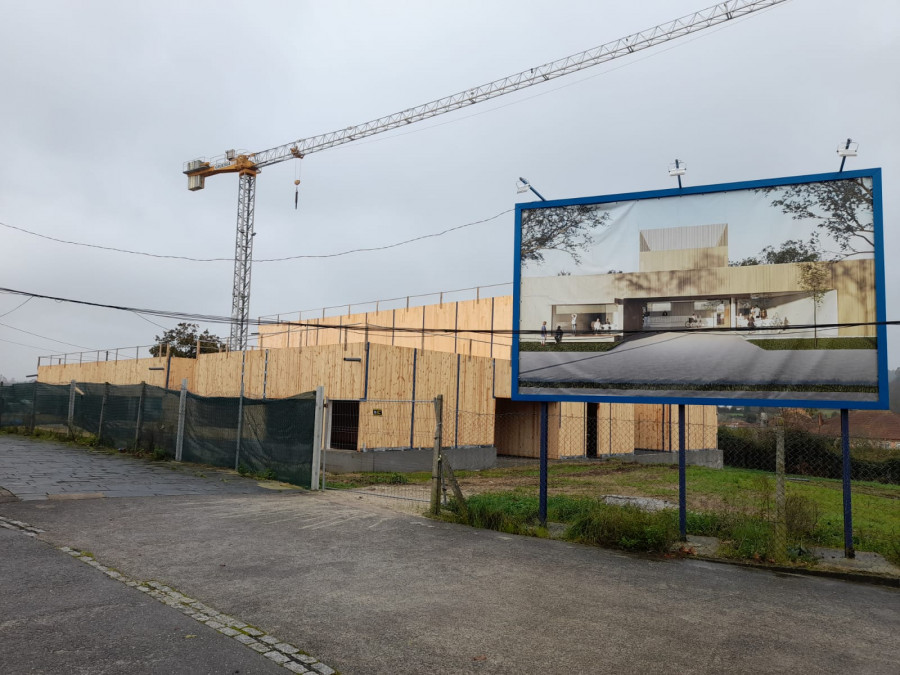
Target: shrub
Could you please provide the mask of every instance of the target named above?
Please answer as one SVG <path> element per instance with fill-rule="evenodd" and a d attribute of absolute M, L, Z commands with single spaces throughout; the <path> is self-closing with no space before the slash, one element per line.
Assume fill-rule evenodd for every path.
<path fill-rule="evenodd" d="M 593 508 L 577 516 L 565 533 L 565 539 L 587 544 L 611 547 L 632 551 L 640 551 L 658 553 L 667 553 L 678 539 L 677 515 L 672 511 L 668 510 L 653 512 L 646 512 L 632 506 L 612 506 L 597 502 Z"/>

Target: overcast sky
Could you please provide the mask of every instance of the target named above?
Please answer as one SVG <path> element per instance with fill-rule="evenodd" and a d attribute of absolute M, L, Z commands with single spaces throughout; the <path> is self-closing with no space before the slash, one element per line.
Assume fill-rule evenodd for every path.
<path fill-rule="evenodd" d="M 167 255 L 233 258 L 237 196 L 236 176 L 213 177 L 202 192 L 188 193 L 182 163 L 232 148 L 259 150 L 373 119 L 572 54 L 712 5 L 711 0 L 498 1 L 408 2 L 84 2 L 0 0 L 0 84 L 0 222 L 53 237 Z M 883 167 L 888 319 L 900 319 L 898 203 L 900 86 L 900 7 L 895 0 L 795 0 L 740 21 L 420 124 L 267 168 L 257 179 L 255 259 L 329 253 L 391 243 L 495 216 L 526 198 L 515 193 L 515 177 L 524 176 L 547 198 L 564 198 L 675 187 L 666 169 L 676 157 L 687 163 L 686 184 L 697 185 L 834 171 L 839 167 L 835 147 L 849 136 L 860 143 L 860 157 L 847 160 L 848 168 Z M 255 316 L 512 281 L 513 213 L 487 223 L 383 252 L 253 265 L 251 315 Z M 229 316 L 234 263 L 171 261 L 59 244 L 0 226 L 0 287 L 102 303 Z M 0 293 L 0 372 L 9 379 L 34 374 L 38 355 L 149 344 L 164 330 L 135 314 L 38 300 Z M 890 366 L 900 366 L 900 329 L 890 329 Z M 292 207 L 298 166 L 302 183 L 300 209 Z M 228 326 L 209 325 L 210 330 L 227 338 Z M 149 318 L 167 329 L 177 323 Z"/>

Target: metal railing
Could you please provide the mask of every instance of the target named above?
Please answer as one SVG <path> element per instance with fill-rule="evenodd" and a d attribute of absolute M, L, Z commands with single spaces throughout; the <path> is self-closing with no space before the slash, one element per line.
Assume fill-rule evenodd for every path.
<path fill-rule="evenodd" d="M 327 318 L 331 316 L 348 315 L 367 311 L 376 311 L 414 307 L 431 304 L 441 304 L 446 301 L 476 300 L 504 295 L 509 293 L 497 293 L 496 289 L 509 288 L 511 292 L 512 282 L 478 286 L 466 288 L 381 299 L 299 310 L 276 314 L 259 316 L 258 320 L 260 324 L 265 323 L 288 321 L 301 321 L 305 318 Z M 413 302 L 428 297 L 438 302 Z M 455 294 L 468 294 L 469 297 L 459 298 Z"/>

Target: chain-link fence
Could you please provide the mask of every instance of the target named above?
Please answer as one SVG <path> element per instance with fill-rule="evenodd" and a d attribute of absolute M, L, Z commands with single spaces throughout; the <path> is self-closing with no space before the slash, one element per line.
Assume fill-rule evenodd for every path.
<path fill-rule="evenodd" d="M 656 412 L 617 417 L 602 406 L 575 415 L 551 406 L 545 431 L 548 451 L 546 520 L 562 525 L 566 536 L 579 541 L 646 550 L 669 550 L 680 547 L 707 555 L 762 561 L 813 564 L 861 551 L 877 553 L 890 564 L 900 565 L 900 418 L 887 411 L 849 413 L 849 459 L 845 471 L 839 411 L 773 410 L 763 413 L 736 408 L 702 411 L 687 409 L 682 427 L 677 406 L 656 406 Z M 459 435 L 473 434 L 484 425 L 493 426 L 498 455 L 494 469 L 456 472 L 474 524 L 522 532 L 540 520 L 541 428 L 539 404 L 529 411 L 491 416 L 458 413 Z M 682 428 L 686 450 L 683 486 L 679 466 Z M 681 526 L 687 531 L 688 544 L 678 544 Z"/>
<path fill-rule="evenodd" d="M 310 486 L 312 475 L 316 398 L 314 392 L 287 399 L 265 400 L 241 398 L 212 398 L 145 385 L 118 386 L 90 383 L 59 385 L 26 383 L 0 386 L 0 427 L 15 427 L 30 431 L 38 429 L 68 434 L 72 437 L 92 436 L 99 445 L 148 451 L 156 456 L 238 469 L 244 473 Z"/>
<path fill-rule="evenodd" d="M 348 490 L 360 495 L 394 500 L 396 506 L 403 506 L 412 511 L 423 512 L 430 500 L 432 467 L 436 432 L 436 409 L 434 400 L 388 400 L 368 399 L 364 401 L 354 400 L 328 400 L 325 441 L 323 482 L 326 488 Z M 446 426 L 448 416 L 442 415 Z"/>

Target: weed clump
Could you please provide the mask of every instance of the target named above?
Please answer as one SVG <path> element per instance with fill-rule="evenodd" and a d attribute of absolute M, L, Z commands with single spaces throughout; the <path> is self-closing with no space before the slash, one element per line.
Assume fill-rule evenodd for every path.
<path fill-rule="evenodd" d="M 678 539 L 679 535 L 676 512 L 669 510 L 647 512 L 633 506 L 613 506 L 598 502 L 591 508 L 575 518 L 564 534 L 564 538 L 576 542 L 631 551 L 647 552 L 660 554 L 668 552 Z"/>

